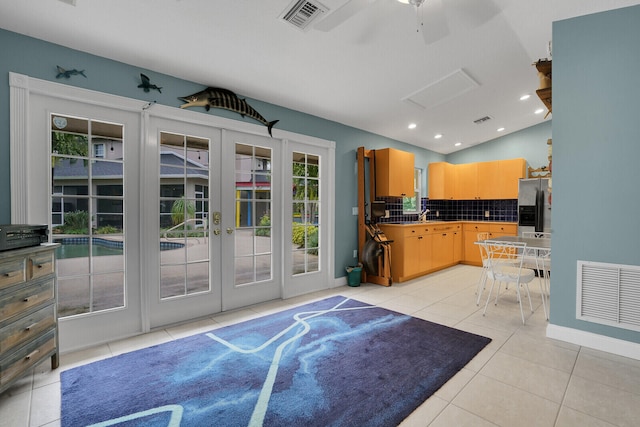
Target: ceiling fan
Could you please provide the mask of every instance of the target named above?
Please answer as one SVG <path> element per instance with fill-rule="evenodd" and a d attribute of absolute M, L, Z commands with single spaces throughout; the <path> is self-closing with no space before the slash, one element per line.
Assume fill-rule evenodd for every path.
<path fill-rule="evenodd" d="M 422 33 L 425 43 L 430 44 L 440 40 L 450 34 L 452 23 L 469 28 L 480 26 L 498 14 L 500 10 L 493 0 L 397 0 L 398 2 L 414 6 L 418 17 L 418 30 Z M 315 24 L 314 28 L 321 31 L 330 31 L 343 23 L 378 0 L 348 0 L 346 3 Z"/>

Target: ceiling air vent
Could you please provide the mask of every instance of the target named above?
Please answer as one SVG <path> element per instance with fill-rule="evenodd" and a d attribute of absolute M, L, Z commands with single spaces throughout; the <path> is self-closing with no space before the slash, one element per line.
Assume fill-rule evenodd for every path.
<path fill-rule="evenodd" d="M 294 0 L 281 16 L 282 19 L 299 29 L 306 30 L 310 24 L 322 16 L 328 11 L 327 7 L 316 1 L 302 0 Z"/>
<path fill-rule="evenodd" d="M 481 124 L 492 119 L 491 118 L 490 116 L 485 116 L 474 121 L 475 124 Z"/>

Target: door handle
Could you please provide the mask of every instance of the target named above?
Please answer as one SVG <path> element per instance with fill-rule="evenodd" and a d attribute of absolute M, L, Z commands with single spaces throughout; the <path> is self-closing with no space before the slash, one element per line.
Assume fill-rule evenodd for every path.
<path fill-rule="evenodd" d="M 213 212 L 213 224 L 216 225 L 220 224 L 221 218 L 221 213 L 219 212 Z"/>
<path fill-rule="evenodd" d="M 220 235 L 221 231 L 221 230 L 216 228 L 216 229 L 213 230 L 214 235 Z"/>
<path fill-rule="evenodd" d="M 227 228 L 226 232 L 228 233 L 226 234 L 232 234 L 234 230 L 231 228 Z"/>

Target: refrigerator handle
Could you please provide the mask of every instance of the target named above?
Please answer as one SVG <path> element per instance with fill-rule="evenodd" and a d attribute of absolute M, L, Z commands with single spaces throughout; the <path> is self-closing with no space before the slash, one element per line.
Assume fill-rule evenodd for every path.
<path fill-rule="evenodd" d="M 544 232 L 544 191 L 540 189 L 536 190 L 535 207 L 535 232 Z"/>

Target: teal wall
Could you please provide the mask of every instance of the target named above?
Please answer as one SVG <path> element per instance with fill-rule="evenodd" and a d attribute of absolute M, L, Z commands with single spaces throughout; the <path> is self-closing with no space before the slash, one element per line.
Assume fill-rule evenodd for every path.
<path fill-rule="evenodd" d="M 548 165 L 548 151 L 547 140 L 552 138 L 552 123 L 550 118 L 541 123 L 517 132 L 512 133 L 483 144 L 450 154 L 446 156 L 446 161 L 451 163 L 458 164 L 483 161 L 502 160 L 516 158 L 525 158 L 531 167 L 538 168 Z M 536 99 L 533 101 L 536 102 L 542 107 L 542 102 Z"/>
<path fill-rule="evenodd" d="M 640 84 L 638 78 L 640 67 L 640 5 L 627 8 L 556 22 L 553 26 L 553 115 L 553 269 L 551 293 L 551 323 L 558 325 L 640 343 L 640 333 L 576 320 L 576 260 L 640 265 L 640 234 L 638 226 L 638 213 L 640 209 Z"/>
<path fill-rule="evenodd" d="M 0 134 L 0 224 L 11 223 L 10 193 L 9 92 L 8 76 L 10 71 L 37 78 L 122 96 L 156 102 L 160 104 L 177 107 L 183 103 L 176 98 L 196 92 L 208 85 L 225 87 L 224 82 L 212 82 L 196 83 L 99 57 L 0 29 Z M 392 147 L 416 153 L 416 167 L 426 168 L 428 162 L 444 160 L 442 155 L 340 124 L 256 100 L 248 99 L 251 105 L 268 120 L 280 119 L 273 134 L 279 129 L 336 141 L 336 151 L 335 264 L 336 278 L 346 275 L 344 267 L 354 264 L 353 250 L 357 248 L 357 217 L 352 215 L 352 207 L 357 206 L 357 185 L 355 169 L 357 147 L 363 146 L 369 149 Z M 137 88 L 140 72 L 147 74 L 153 83 L 163 87 L 161 94 L 156 91 L 146 93 Z M 69 69 L 84 69 L 88 78 L 74 76 L 69 79 L 56 79 L 56 65 Z M 210 114 L 237 120 L 243 120 L 238 114 L 218 109 L 211 109 Z M 256 123 L 249 118 L 247 122 Z M 239 88 L 238 94 L 243 95 Z"/>

